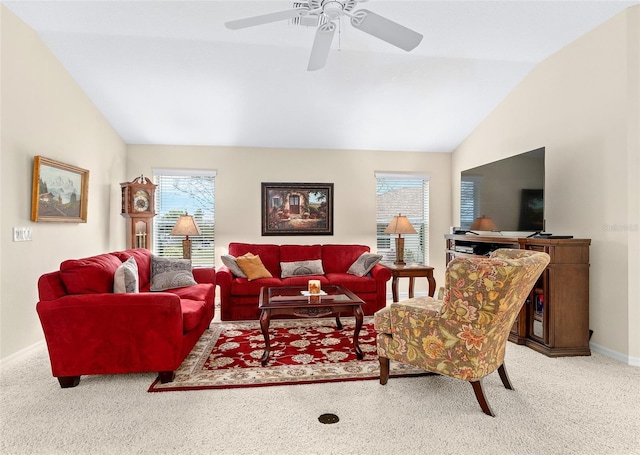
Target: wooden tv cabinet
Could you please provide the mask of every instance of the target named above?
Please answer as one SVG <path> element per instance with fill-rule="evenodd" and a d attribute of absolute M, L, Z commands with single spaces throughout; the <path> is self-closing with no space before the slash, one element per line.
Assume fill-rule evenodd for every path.
<path fill-rule="evenodd" d="M 492 251 L 499 248 L 511 248 L 533 250 L 549 253 L 551 259 L 549 264 L 534 287 L 513 326 L 509 337 L 510 341 L 527 346 L 550 357 L 586 355 L 590 355 L 589 340 L 589 253 L 590 239 L 565 239 L 464 235 L 446 234 L 446 263 L 459 256 L 472 256 L 487 255 Z"/>

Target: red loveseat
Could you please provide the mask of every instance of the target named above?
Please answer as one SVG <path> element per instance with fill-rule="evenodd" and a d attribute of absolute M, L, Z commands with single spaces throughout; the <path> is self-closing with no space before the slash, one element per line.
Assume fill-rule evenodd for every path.
<path fill-rule="evenodd" d="M 172 382 L 174 371 L 189 353 L 214 316 L 215 272 L 214 268 L 195 268 L 190 272 L 197 283 L 193 285 L 159 292 L 150 292 L 152 253 L 144 248 L 104 254 L 82 259 L 61 262 L 60 270 L 42 275 L 38 280 L 39 301 L 36 307 L 42 326 L 49 353 L 53 376 L 58 378 L 61 388 L 78 386 L 81 375 L 147 372 L 158 371 L 161 382 Z M 138 293 L 114 293 L 114 275 L 119 266 L 132 257 L 138 270 Z"/>
<path fill-rule="evenodd" d="M 377 264 L 364 276 L 357 276 L 347 272 L 351 266 L 362 254 L 370 251 L 369 247 L 364 245 L 329 244 L 325 245 L 284 245 L 237 243 L 229 243 L 229 255 L 237 258 L 248 253 L 259 256 L 264 266 L 271 274 L 273 278 L 261 278 L 252 280 L 234 275 L 226 265 L 219 268 L 216 273 L 216 281 L 220 289 L 221 311 L 221 320 L 259 320 L 260 312 L 258 308 L 259 294 L 262 287 L 287 286 L 307 286 L 309 279 L 320 280 L 322 285 L 330 284 L 343 286 L 352 291 L 366 303 L 362 307 L 364 315 L 371 315 L 386 305 L 386 283 L 391 277 L 391 273 L 387 268 Z M 318 275 L 290 276 L 282 279 L 282 262 L 321 260 L 324 274 Z"/>

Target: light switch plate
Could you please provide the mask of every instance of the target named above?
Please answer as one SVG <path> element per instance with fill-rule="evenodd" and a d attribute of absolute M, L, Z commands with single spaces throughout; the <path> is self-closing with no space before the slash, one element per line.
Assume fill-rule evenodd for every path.
<path fill-rule="evenodd" d="M 13 241 L 16 242 L 27 241 L 31 241 L 32 239 L 32 229 L 29 227 L 14 227 L 13 230 Z"/>

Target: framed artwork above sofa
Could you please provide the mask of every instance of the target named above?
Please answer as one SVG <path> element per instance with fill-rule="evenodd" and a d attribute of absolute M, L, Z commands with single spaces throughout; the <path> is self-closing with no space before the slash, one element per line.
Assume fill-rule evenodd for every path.
<path fill-rule="evenodd" d="M 277 235 L 333 235 L 333 183 L 263 183 L 262 183 L 262 236 Z"/>

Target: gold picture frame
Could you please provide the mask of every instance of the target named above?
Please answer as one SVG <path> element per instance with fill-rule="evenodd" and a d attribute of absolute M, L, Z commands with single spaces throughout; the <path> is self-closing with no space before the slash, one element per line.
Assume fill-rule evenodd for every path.
<path fill-rule="evenodd" d="M 35 222 L 68 222 L 87 223 L 87 215 L 89 171 L 84 169 L 63 163 L 41 156 L 35 156 L 32 189 L 32 201 L 31 220 Z"/>
<path fill-rule="evenodd" d="M 262 182 L 262 236 L 289 235 L 293 236 L 306 235 L 333 235 L 333 183 L 268 183 Z"/>

